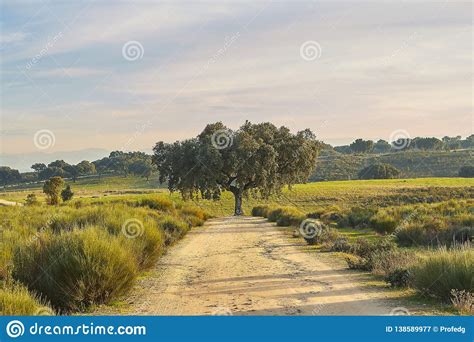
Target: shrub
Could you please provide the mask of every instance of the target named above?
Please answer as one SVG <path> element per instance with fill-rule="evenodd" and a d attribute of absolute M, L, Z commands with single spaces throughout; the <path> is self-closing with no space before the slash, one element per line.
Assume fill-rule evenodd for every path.
<path fill-rule="evenodd" d="M 464 166 L 460 168 L 459 173 L 459 177 L 471 178 L 474 177 L 474 166 Z"/>
<path fill-rule="evenodd" d="M 194 227 L 201 226 L 204 224 L 204 220 L 201 219 L 195 216 L 189 215 L 180 215 L 183 220 L 187 222 L 190 227 Z"/>
<path fill-rule="evenodd" d="M 338 222 L 339 221 L 343 218 L 342 211 L 339 206 L 333 205 L 331 206 L 318 208 L 312 212 L 308 214 L 307 215 L 308 218 L 321 219 L 323 222 L 328 223 L 332 221 Z"/>
<path fill-rule="evenodd" d="M 277 208 L 273 208 L 268 211 L 268 217 L 267 217 L 270 222 L 276 222 L 280 216 L 281 213 L 283 209 L 282 207 L 275 207 Z"/>
<path fill-rule="evenodd" d="M 398 178 L 401 172 L 396 168 L 389 164 L 382 163 L 380 164 L 376 164 L 370 165 L 361 170 L 358 175 L 360 179 L 389 179 Z"/>
<path fill-rule="evenodd" d="M 39 203 L 39 202 L 36 195 L 32 193 L 33 194 L 28 194 L 26 198 L 25 204 L 28 206 L 38 205 Z"/>
<path fill-rule="evenodd" d="M 260 217 L 264 217 L 268 214 L 269 206 L 267 205 L 261 205 L 253 207 L 251 212 L 252 216 Z"/>
<path fill-rule="evenodd" d="M 189 226 L 202 226 L 204 223 L 206 219 L 207 221 L 208 216 L 205 211 L 200 208 L 192 206 L 183 206 L 179 211 L 181 217 L 191 225 Z"/>
<path fill-rule="evenodd" d="M 472 292 L 474 285 L 474 251 L 468 247 L 458 248 L 450 250 L 443 248 L 431 253 L 428 257 L 412 267 L 411 272 L 413 276 L 413 286 L 423 293 L 440 298 L 445 301 L 449 301 L 451 297 L 451 291 L 454 290 Z"/>
<path fill-rule="evenodd" d="M 41 315 L 50 314 L 54 315 L 54 312 L 50 308 L 29 292 L 24 286 L 18 285 L 13 285 L 0 289 L 0 315 L 4 316 L 19 315 Z"/>
<path fill-rule="evenodd" d="M 352 246 L 351 245 L 346 237 L 338 237 L 334 242 L 330 250 L 334 252 L 342 252 L 347 253 L 351 250 Z"/>
<path fill-rule="evenodd" d="M 208 216 L 206 212 L 202 209 L 198 207 L 192 206 L 185 206 L 180 209 L 181 213 L 181 214 L 189 216 L 194 216 L 199 219 L 204 220 L 208 219 Z"/>
<path fill-rule="evenodd" d="M 352 207 L 346 218 L 347 222 L 350 226 L 354 228 L 359 227 L 365 227 L 369 225 L 371 217 L 375 214 L 375 210 L 371 208 Z"/>
<path fill-rule="evenodd" d="M 389 238 L 379 239 L 375 241 L 370 241 L 364 238 L 359 238 L 353 243 L 351 251 L 352 253 L 361 257 L 368 258 L 374 253 L 378 251 L 385 251 L 392 250 L 396 248 L 396 244 Z"/>
<path fill-rule="evenodd" d="M 126 228 L 125 226 L 118 237 L 122 240 L 122 244 L 130 247 L 133 251 L 134 256 L 139 269 L 146 269 L 154 265 L 160 255 L 164 252 L 165 235 L 162 230 L 156 228 L 156 225 L 151 224 L 151 221 L 148 220 L 141 223 L 136 229 L 135 234 L 132 230 L 132 235 L 127 236 L 125 232 Z"/>
<path fill-rule="evenodd" d="M 370 224 L 373 229 L 379 233 L 384 234 L 390 234 L 394 232 L 398 224 L 398 222 L 393 215 L 389 214 L 386 210 L 379 210 L 375 215 L 370 218 Z"/>
<path fill-rule="evenodd" d="M 406 270 L 409 266 L 413 264 L 415 260 L 415 255 L 411 252 L 396 248 L 398 249 L 394 249 L 382 250 L 373 252 L 371 256 L 372 266 L 372 273 L 379 275 L 386 276 L 389 274 L 398 270 Z"/>
<path fill-rule="evenodd" d="M 454 307 L 462 313 L 465 314 L 472 315 L 474 312 L 474 293 L 463 290 L 459 291 L 459 290 L 455 289 L 451 290 L 451 301 Z"/>
<path fill-rule="evenodd" d="M 43 188 L 43 192 L 46 194 L 47 198 L 48 204 L 54 205 L 58 205 L 60 201 L 60 197 L 61 189 L 62 189 L 64 185 L 64 180 L 61 178 L 63 177 L 56 176 L 52 177 L 44 183 Z"/>
<path fill-rule="evenodd" d="M 303 213 L 297 209 L 293 207 L 288 206 L 286 207 L 278 207 L 268 208 L 267 217 L 270 222 L 277 222 L 278 225 L 281 226 L 298 225 L 305 217 Z"/>
<path fill-rule="evenodd" d="M 124 294 L 132 285 L 137 273 L 137 267 L 133 253 L 118 239 L 95 227 L 88 228 L 58 235 L 42 234 L 37 240 L 18 248 L 15 252 L 13 259 L 13 277 L 25 284 L 32 290 L 47 298 L 54 307 L 61 311 L 80 310 L 94 304 L 107 303 L 112 299 Z"/>
<path fill-rule="evenodd" d="M 446 238 L 449 234 L 447 223 L 444 219 L 437 217 L 422 216 L 424 217 L 418 217 L 415 222 L 406 223 L 400 226 L 395 235 L 399 244 L 403 246 L 424 245 L 434 245 L 445 244 L 447 243 Z"/>
<path fill-rule="evenodd" d="M 63 201 L 66 201 L 71 200 L 74 194 L 71 189 L 70 185 L 67 185 L 65 189 L 61 192 L 61 197 Z"/>
<path fill-rule="evenodd" d="M 278 226 L 285 226 L 298 225 L 303 221 L 305 217 L 303 213 L 299 210 L 295 208 L 291 207 L 283 207 L 279 213 L 276 222 Z"/>
<path fill-rule="evenodd" d="M 389 283 L 392 287 L 408 287 L 410 284 L 411 278 L 410 273 L 408 269 L 395 269 L 394 271 L 388 272 L 384 278 L 385 281 Z"/>
<path fill-rule="evenodd" d="M 321 234 L 318 237 L 316 242 L 323 245 L 323 248 L 327 250 L 332 250 L 332 248 L 336 241 L 342 238 L 342 237 L 338 230 L 333 228 L 329 228 L 323 225 L 323 229 Z"/>
<path fill-rule="evenodd" d="M 145 207 L 161 211 L 172 211 L 174 208 L 174 203 L 171 199 L 164 197 L 159 196 L 155 196 L 153 197 L 145 197 L 140 199 L 137 203 L 138 206 Z"/>
<path fill-rule="evenodd" d="M 189 230 L 190 226 L 183 221 L 175 217 L 168 215 L 164 215 L 166 216 L 161 217 L 159 221 L 159 226 L 164 230 L 165 236 L 165 245 L 169 245 L 181 237 Z"/>
<path fill-rule="evenodd" d="M 348 265 L 349 269 L 365 270 L 369 270 L 369 268 L 367 264 L 367 260 L 356 255 L 351 254 L 347 254 L 346 256 L 345 254 L 345 259 Z"/>
<path fill-rule="evenodd" d="M 446 230 L 443 235 L 443 242 L 450 246 L 450 245 L 463 244 L 467 242 L 472 242 L 474 237 L 474 227 L 459 227 L 453 226 Z"/>
<path fill-rule="evenodd" d="M 313 219 L 305 219 L 301 224 L 299 230 L 302 236 L 309 245 L 315 245 L 324 241 L 324 238 L 327 233 L 327 227 L 321 221 Z"/>
<path fill-rule="evenodd" d="M 373 242 L 363 238 L 358 238 L 351 246 L 350 252 L 361 259 L 357 259 L 351 260 L 349 261 L 355 265 L 349 265 L 350 269 L 351 268 L 359 267 L 357 268 L 370 271 L 374 268 L 374 260 L 378 253 L 391 251 L 396 249 L 396 244 L 392 240 L 388 238 L 377 240 Z"/>

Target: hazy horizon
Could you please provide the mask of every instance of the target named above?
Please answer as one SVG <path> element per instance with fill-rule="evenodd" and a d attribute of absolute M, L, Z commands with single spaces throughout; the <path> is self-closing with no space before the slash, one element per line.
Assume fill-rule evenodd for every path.
<path fill-rule="evenodd" d="M 8 166 L 17 169 L 21 172 L 27 172 L 32 171 L 30 167 L 35 163 L 42 163 L 47 164 L 56 160 L 63 160 L 70 164 L 76 164 L 83 160 L 94 161 L 108 156 L 112 151 L 121 150 L 118 148 L 114 149 L 92 148 L 87 148 L 87 149 L 64 151 L 45 152 L 35 151 L 30 153 L 16 154 L 4 154 L 0 153 L 0 166 Z M 133 150 L 125 149 L 122 151 L 126 152 L 139 151 L 149 154 L 153 154 L 152 145 L 150 148 L 146 148 Z M 331 145 L 334 147 L 348 145 L 354 140 L 352 140 L 347 142 L 339 144 L 331 144 L 326 141 L 321 141 Z M 444 137 L 438 136 L 438 140 Z M 365 137 L 357 137 L 360 138 L 365 139 Z M 375 142 L 380 139 L 374 139 Z M 462 136 L 463 139 L 467 137 Z"/>
<path fill-rule="evenodd" d="M 409 136 L 467 136 L 473 133 L 472 89 L 472 4 L 468 2 L 435 3 L 430 1 L 410 3 L 395 1 L 380 3 L 356 1 L 346 2 L 265 2 L 213 3 L 181 2 L 153 4 L 146 1 L 132 2 L 80 1 L 72 3 L 57 2 L 3 1 L 0 45 L 2 95 L 0 129 L 0 153 L 3 157 L 39 153 L 49 154 L 87 150 L 150 150 L 157 140 L 173 141 L 196 136 L 207 123 L 221 121 L 235 130 L 247 119 L 253 122 L 272 121 L 276 126 L 285 125 L 294 131 L 311 128 L 320 140 L 335 145 L 346 145 L 357 138 L 390 140 L 398 131 Z"/>

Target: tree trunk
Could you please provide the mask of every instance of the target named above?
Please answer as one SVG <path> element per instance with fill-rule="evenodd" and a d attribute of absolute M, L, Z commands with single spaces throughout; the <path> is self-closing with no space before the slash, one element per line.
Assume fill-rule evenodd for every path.
<path fill-rule="evenodd" d="M 238 190 L 234 191 L 235 203 L 234 216 L 240 216 L 244 214 L 242 210 L 242 191 Z"/>

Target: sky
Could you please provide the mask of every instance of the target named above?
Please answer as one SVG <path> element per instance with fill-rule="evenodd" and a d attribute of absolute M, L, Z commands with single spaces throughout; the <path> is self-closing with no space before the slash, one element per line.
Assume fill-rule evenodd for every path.
<path fill-rule="evenodd" d="M 197 136 L 207 123 L 221 121 L 234 130 L 247 120 L 254 122 L 270 121 L 279 126 L 284 124 L 293 130 L 312 129 L 320 140 L 336 145 L 348 143 L 359 137 L 388 140 L 398 134 L 410 136 L 467 136 L 473 133 L 473 100 L 472 3 L 456 1 L 267 1 L 99 1 L 2 0 L 0 23 L 1 85 L 0 156 L 87 150 L 150 150 L 158 140 L 171 141 Z"/>

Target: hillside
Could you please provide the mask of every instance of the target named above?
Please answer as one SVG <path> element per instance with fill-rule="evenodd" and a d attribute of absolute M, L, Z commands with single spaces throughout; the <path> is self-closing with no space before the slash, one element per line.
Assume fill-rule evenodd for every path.
<path fill-rule="evenodd" d="M 442 177 L 456 177 L 460 168 L 465 165 L 473 165 L 472 150 L 450 151 L 408 151 L 385 154 L 342 154 L 334 151 L 324 150 L 318 159 L 316 170 L 308 181 L 339 180 L 358 179 L 357 173 L 364 167 L 377 163 L 387 163 L 402 171 L 401 178 Z"/>

